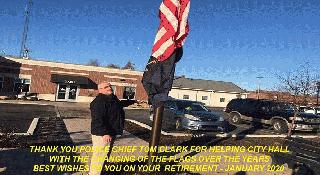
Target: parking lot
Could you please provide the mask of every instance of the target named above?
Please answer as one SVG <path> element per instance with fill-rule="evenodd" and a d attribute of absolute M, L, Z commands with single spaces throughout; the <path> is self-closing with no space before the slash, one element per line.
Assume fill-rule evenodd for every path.
<path fill-rule="evenodd" d="M 28 130 L 33 120 L 33 119 L 37 118 L 50 117 L 57 115 L 56 114 L 54 106 L 50 105 L 40 105 L 40 106 L 36 104 L 19 104 L 1 103 L 0 106 L 0 121 L 2 129 L 3 129 L 10 132 L 19 133 L 26 133 Z"/>
<path fill-rule="evenodd" d="M 14 129 L 14 132 L 26 132 L 30 126 L 31 123 L 34 118 L 38 118 L 51 117 L 58 115 L 63 119 L 81 118 L 86 119 L 90 119 L 90 115 L 89 104 L 85 103 L 77 103 L 55 102 L 36 102 L 39 104 L 31 103 L 30 104 L 27 102 L 22 104 L 18 104 L 13 101 L 13 103 L 0 103 L 0 121 L 8 128 Z M 277 135 L 270 126 L 255 126 L 249 123 L 242 123 L 235 125 L 229 125 L 229 134 L 235 134 L 246 135 L 250 134 L 259 135 Z M 149 109 L 129 108 L 125 108 L 126 118 L 129 119 L 134 120 L 152 127 L 152 122 L 149 117 Z M 318 133 L 314 132 L 309 132 L 295 131 L 293 135 L 312 136 L 317 136 Z M 225 118 L 225 120 L 228 120 L 228 114 L 218 109 L 210 108 L 212 110 Z M 168 130 L 164 124 L 162 130 L 168 132 L 191 133 L 187 131 L 178 131 Z M 211 130 L 206 132 L 202 132 L 200 133 L 208 134 L 213 133 Z M 199 133 L 198 131 L 193 133 Z"/>
<path fill-rule="evenodd" d="M 90 144 L 90 115 L 89 104 L 79 103 L 51 102 L 37 102 L 38 104 L 26 102 L 22 104 L 18 104 L 14 101 L 7 103 L 0 103 L 1 117 L 0 122 L 4 121 L 9 122 L 12 127 L 20 128 L 19 132 L 24 132 L 29 126 L 33 118 L 38 117 L 41 119 L 39 123 L 38 129 L 41 133 L 36 133 L 36 135 L 41 135 L 41 137 L 35 137 L 36 141 L 33 143 L 58 144 L 55 140 L 61 139 L 61 144 L 67 144 L 71 139 L 74 145 Z M 163 145 L 233 145 L 266 145 L 279 144 L 284 140 L 280 138 L 273 138 L 274 143 L 269 143 L 271 138 L 266 138 L 265 135 L 276 136 L 276 135 L 268 126 L 257 127 L 245 123 L 233 126 L 230 134 L 250 136 L 248 135 L 263 135 L 262 138 L 218 138 L 214 136 L 214 132 L 167 131 L 170 133 L 187 133 L 193 135 L 188 137 L 161 136 L 160 144 Z M 134 144 L 146 144 L 147 146 L 150 137 L 148 129 L 141 127 L 130 122 L 126 122 L 125 130 L 133 134 L 130 138 L 127 134 L 123 139 L 119 139 L 120 144 L 133 144 L 132 141 L 138 142 Z M 149 109 L 125 108 L 126 118 L 151 126 L 152 124 L 149 118 Z M 8 172 L 14 172 L 19 165 L 8 162 L 4 164 Z M 21 156 L 19 151 L 7 151 L 5 157 L 8 159 L 13 156 Z M 306 135 L 310 136 L 315 134 L 313 133 L 295 133 L 295 135 Z M 29 172 L 33 162 L 31 161 L 26 167 Z M 222 111 L 218 111 L 227 119 L 228 116 Z M 310 139 L 319 143 L 319 137 Z M 34 160 L 41 162 L 44 159 L 40 157 Z M 208 134 L 204 137 L 200 137 L 196 134 Z M 60 137 L 65 136 L 65 138 Z"/>
<path fill-rule="evenodd" d="M 247 122 L 243 122 L 243 123 L 235 125 L 230 124 L 229 127 L 229 133 L 232 134 L 237 134 L 246 135 L 250 134 L 259 135 L 279 135 L 279 134 L 273 131 L 271 126 L 265 125 L 257 126 Z M 149 110 L 147 109 L 127 109 L 126 112 L 126 118 L 135 120 L 148 125 L 148 126 L 152 126 L 152 122 L 149 117 Z M 299 131 L 294 131 L 293 135 L 312 136 L 317 136 L 318 134 L 317 132 Z M 214 109 L 210 109 L 213 110 L 217 110 L 214 112 L 220 113 L 220 115 L 224 117 L 225 120 L 228 120 L 228 114 L 220 110 Z M 166 126 L 162 126 L 162 130 L 166 131 L 177 132 L 188 132 L 186 131 L 177 131 L 167 130 Z M 209 134 L 213 132 L 211 131 L 203 132 L 201 133 Z M 200 133 L 198 132 L 193 132 L 196 133 Z"/>

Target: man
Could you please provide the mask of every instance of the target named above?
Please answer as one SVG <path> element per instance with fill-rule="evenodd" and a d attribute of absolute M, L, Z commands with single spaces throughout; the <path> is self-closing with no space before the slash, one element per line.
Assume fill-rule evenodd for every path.
<path fill-rule="evenodd" d="M 99 148 L 108 146 L 112 146 L 117 135 L 121 135 L 123 131 L 124 125 L 124 120 L 125 116 L 123 108 L 119 100 L 113 93 L 110 82 L 103 82 L 98 85 L 98 89 L 99 93 L 95 99 L 91 102 L 90 107 L 92 120 L 91 123 L 91 129 L 93 148 Z M 97 157 L 103 157 L 111 155 L 111 151 L 108 152 L 94 151 L 92 156 L 89 175 L 100 175 L 102 169 L 98 170 L 103 166 L 104 160 Z"/>

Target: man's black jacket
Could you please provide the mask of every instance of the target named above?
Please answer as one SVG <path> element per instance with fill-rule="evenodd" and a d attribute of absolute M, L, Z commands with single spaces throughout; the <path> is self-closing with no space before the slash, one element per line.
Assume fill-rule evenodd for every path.
<path fill-rule="evenodd" d="M 118 98 L 114 95 L 110 95 L 98 94 L 98 96 L 91 102 L 90 107 L 92 120 L 91 125 L 91 134 L 100 136 L 107 135 L 115 136 L 116 135 L 120 135 L 123 133 L 125 114 L 122 106 Z"/>

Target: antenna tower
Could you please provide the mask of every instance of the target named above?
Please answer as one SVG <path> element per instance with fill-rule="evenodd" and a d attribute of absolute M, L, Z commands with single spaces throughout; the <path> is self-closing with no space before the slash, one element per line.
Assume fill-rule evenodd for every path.
<path fill-rule="evenodd" d="M 29 50 L 26 46 L 28 31 L 29 21 L 31 9 L 33 3 L 32 0 L 29 0 L 29 1 L 26 7 L 25 12 L 25 20 L 23 33 L 21 46 L 20 55 L 21 58 L 28 58 L 29 56 Z"/>

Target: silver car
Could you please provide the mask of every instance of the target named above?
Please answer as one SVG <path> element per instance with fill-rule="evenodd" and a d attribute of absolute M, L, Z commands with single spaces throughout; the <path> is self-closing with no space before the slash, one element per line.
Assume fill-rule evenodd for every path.
<path fill-rule="evenodd" d="M 172 99 L 174 100 L 169 100 L 165 102 L 163 117 L 162 128 L 172 130 L 183 130 L 185 129 L 190 130 L 217 131 L 221 132 L 225 132 L 226 128 L 226 122 L 222 116 L 218 113 L 211 112 L 210 110 L 205 107 L 202 103 L 193 101 L 182 100 Z M 150 114 L 150 120 L 153 120 L 153 112 L 151 109 Z"/>

